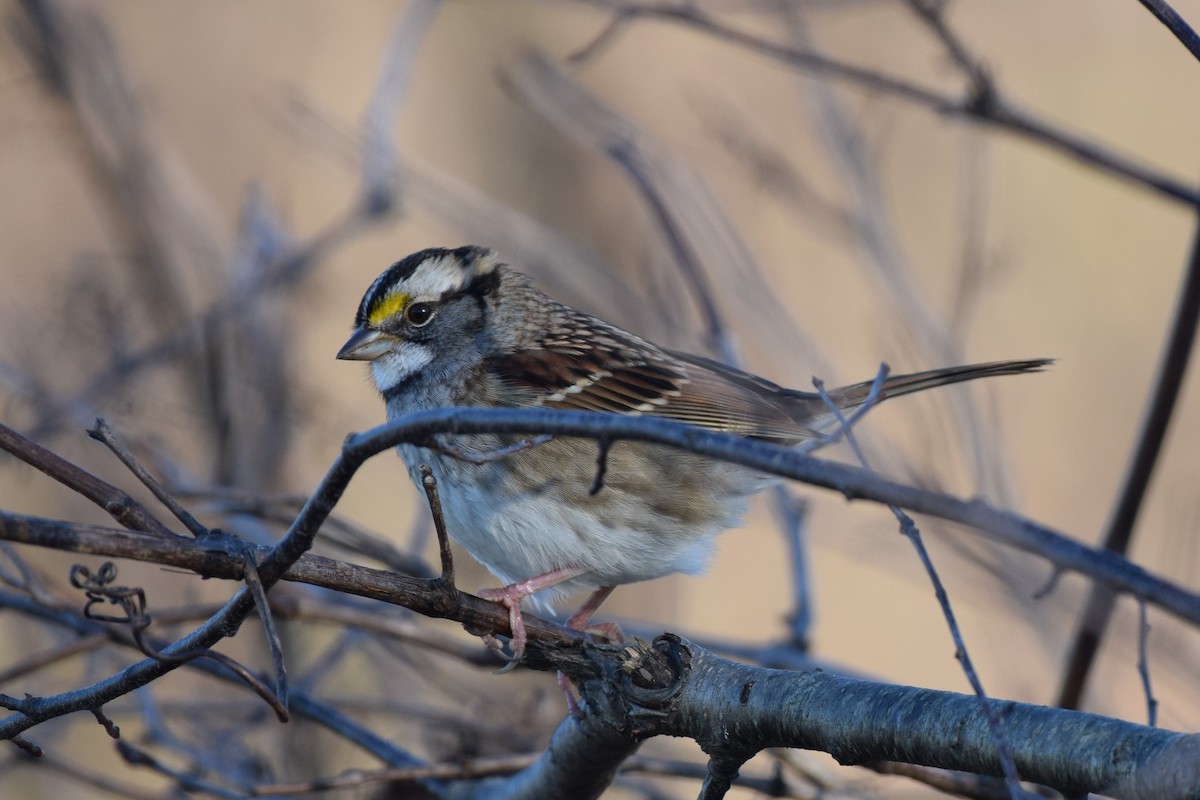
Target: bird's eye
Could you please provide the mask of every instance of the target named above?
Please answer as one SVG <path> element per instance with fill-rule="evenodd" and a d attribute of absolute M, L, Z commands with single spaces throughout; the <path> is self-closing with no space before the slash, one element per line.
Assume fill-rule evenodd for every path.
<path fill-rule="evenodd" d="M 432 319 L 434 312 L 434 308 L 433 304 L 427 303 L 413 303 L 407 307 L 404 313 L 405 320 L 414 327 L 421 327 L 425 325 Z"/>

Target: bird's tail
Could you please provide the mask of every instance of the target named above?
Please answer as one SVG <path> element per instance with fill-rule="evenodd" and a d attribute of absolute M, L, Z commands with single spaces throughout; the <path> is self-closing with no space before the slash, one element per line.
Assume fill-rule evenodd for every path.
<path fill-rule="evenodd" d="M 885 379 L 879 393 L 880 400 L 950 384 L 988 377 L 1036 372 L 1053 363 L 1053 359 L 1032 359 L 993 362 L 936 369 L 920 372 L 889 377 Z M 853 409 L 867 401 L 875 381 L 865 381 L 834 389 L 828 393 L 840 410 Z"/>
<path fill-rule="evenodd" d="M 1031 359 L 993 362 L 944 368 L 893 376 L 885 379 L 878 394 L 878 401 L 893 397 L 951 384 L 987 377 L 1035 372 L 1053 363 L 1053 359 Z M 831 429 L 837 418 L 823 398 L 812 392 L 786 391 L 795 404 L 792 412 L 795 420 L 807 433 L 804 438 L 819 436 Z M 840 411 L 850 411 L 864 404 L 870 398 L 874 381 L 865 381 L 829 390 L 827 394 Z"/>

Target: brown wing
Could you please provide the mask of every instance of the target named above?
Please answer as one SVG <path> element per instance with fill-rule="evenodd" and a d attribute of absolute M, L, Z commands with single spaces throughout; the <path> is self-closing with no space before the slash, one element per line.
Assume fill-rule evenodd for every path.
<path fill-rule="evenodd" d="M 792 400 L 789 392 L 771 381 L 703 357 L 673 351 L 670 356 L 685 367 L 689 379 L 680 395 L 661 410 L 660 414 L 704 427 L 784 444 L 792 444 L 819 436 L 819 432 L 803 424 L 796 414 L 800 410 Z"/>
<path fill-rule="evenodd" d="M 586 332 L 572 331 L 547 338 L 538 349 L 489 358 L 488 367 L 517 405 L 541 405 L 556 408 L 663 416 L 714 430 L 790 444 L 818 434 L 796 423 L 779 386 L 754 376 L 699 357 L 666 352 L 614 328 L 589 328 Z"/>

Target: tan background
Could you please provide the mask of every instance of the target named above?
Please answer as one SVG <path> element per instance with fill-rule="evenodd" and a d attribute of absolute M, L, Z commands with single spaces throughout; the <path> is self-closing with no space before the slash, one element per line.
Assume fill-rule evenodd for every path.
<path fill-rule="evenodd" d="M 988 424 L 1001 432 L 1014 504 L 1020 512 L 1090 543 L 1096 541 L 1124 468 L 1195 225 L 1187 208 L 1078 165 L 1037 145 L 940 117 L 896 100 L 850 90 L 842 94 L 877 162 L 889 220 L 935 309 L 948 314 L 963 253 L 966 185 L 981 184 L 983 232 L 977 244 L 995 270 L 959 347 L 970 361 L 1050 355 L 1061 360 L 1047 375 L 991 382 L 977 391 Z M 346 208 L 358 186 L 356 168 L 299 132 L 286 102 L 296 96 L 348 133 L 357 130 L 401 2 L 169 2 L 96 3 L 111 27 L 147 113 L 194 187 L 199 211 L 231 242 L 248 183 L 257 182 L 296 237 L 309 237 Z M 745 128 L 836 204 L 846 193 L 817 132 L 811 86 L 781 65 L 661 21 L 636 22 L 576 74 L 589 88 L 681 156 L 706 182 L 804 331 L 821 344 L 831 382 L 869 378 L 883 359 L 900 371 L 929 367 L 904 346 L 885 291 L 867 277 L 854 245 L 775 195 L 717 135 L 719 127 Z M 425 40 L 394 138 L 401 153 L 457 177 L 494 201 L 561 229 L 633 276 L 663 253 L 655 223 L 619 168 L 561 135 L 504 91 L 497 76 L 528 43 L 563 58 L 589 42 L 605 26 L 605 16 L 578 4 L 448 2 Z M 958 3 L 950 20 L 991 69 L 1006 96 L 1021 107 L 1189 182 L 1197 175 L 1199 65 L 1134 1 Z M 1 357 L 24 361 L 37 341 L 54 343 L 31 364 L 68 388 L 78 376 L 55 373 L 54 352 L 73 346 L 71 310 L 90 305 L 76 274 L 87 257 L 106 264 L 121 259 L 58 104 L 48 101 L 11 39 L 0 50 L 0 286 Z M 817 613 L 814 643 L 818 655 L 893 681 L 962 691 L 966 687 L 931 592 L 885 510 L 811 490 Z M 358 366 L 334 361 L 364 287 L 391 261 L 424 246 L 465 243 L 470 234 L 417 201 L 404 214 L 337 249 L 283 306 L 304 320 L 291 347 L 306 399 L 282 488 L 302 493 L 314 486 L 346 433 L 381 422 L 382 408 Z M 955 557 L 938 526 L 928 525 L 928 542 L 947 582 L 985 685 L 994 696 L 1049 703 L 1083 583 L 1071 577 L 1028 618 L 1013 615 L 1014 597 L 1029 598 L 1050 569 L 1030 560 L 1013 579 L 998 580 Z M 784 547 L 761 503 L 749 530 L 727 534 L 709 575 L 621 589 L 607 610 L 657 627 L 752 641 L 777 637 L 790 604 Z M 1199 404 L 1194 368 L 1135 539 L 1134 558 L 1148 569 L 1191 587 L 1200 586 Z M 818 7 L 811 19 L 815 36 L 832 54 L 956 91 L 955 73 L 925 32 L 889 3 Z M 1161 725 L 1185 731 L 1200 727 L 1196 634 L 1151 612 Z M 962 496 L 979 490 L 959 460 L 920 455 L 943 407 L 923 398 L 882 408 L 864 427 L 908 449 L 907 459 Z M 395 458 L 382 457 L 354 484 L 340 510 L 377 531 L 408 535 L 416 497 Z M 1089 709 L 1141 721 L 1145 715 L 1134 662 L 1135 606 L 1125 602 L 1088 698 Z M 750 366 L 778 382 L 805 388 L 815 366 L 792 358 L 792 343 L 760 329 L 753 310 L 723 296 Z M 6 467 L 0 474 L 0 504 L 52 516 L 64 510 L 40 477 Z M 652 296 L 634 288 L 619 300 L 571 295 L 572 276 L 539 276 L 560 281 L 563 298 L 655 335 L 654 323 L 635 310 Z M 148 396 L 110 413 L 187 427 Z M 118 476 L 95 446 L 67 438 L 53 446 Z M 1176 2 L 1182 15 L 1200 22 L 1200 2 Z M 467 572 L 465 589 L 489 584 L 482 572 Z"/>

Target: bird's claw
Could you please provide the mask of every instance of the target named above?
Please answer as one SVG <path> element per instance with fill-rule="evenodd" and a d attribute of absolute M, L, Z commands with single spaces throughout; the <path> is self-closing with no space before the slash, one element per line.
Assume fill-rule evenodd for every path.
<path fill-rule="evenodd" d="M 499 603 L 508 609 L 511 638 L 510 643 L 511 655 L 505 655 L 498 641 L 490 634 L 484 637 L 486 645 L 500 653 L 509 663 L 499 671 L 503 673 L 509 671 L 523 658 L 528 639 L 521 610 L 522 600 L 531 593 L 518 584 L 511 584 L 502 588 L 480 590 L 477 595 L 483 599 Z"/>

